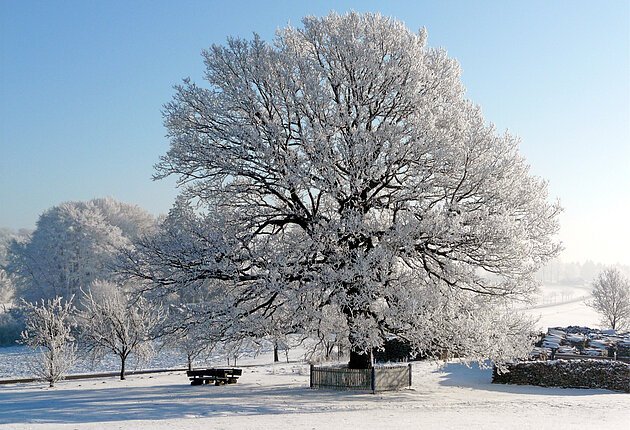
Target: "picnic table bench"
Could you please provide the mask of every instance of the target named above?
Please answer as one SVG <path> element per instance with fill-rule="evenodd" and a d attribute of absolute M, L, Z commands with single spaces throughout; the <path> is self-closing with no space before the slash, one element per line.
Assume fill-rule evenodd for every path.
<path fill-rule="evenodd" d="M 242 369 L 238 368 L 209 368 L 205 369 L 187 370 L 187 375 L 191 381 L 191 385 L 197 385 L 208 384 L 213 381 L 216 385 L 231 384 L 236 383 L 238 378 L 242 375 Z"/>

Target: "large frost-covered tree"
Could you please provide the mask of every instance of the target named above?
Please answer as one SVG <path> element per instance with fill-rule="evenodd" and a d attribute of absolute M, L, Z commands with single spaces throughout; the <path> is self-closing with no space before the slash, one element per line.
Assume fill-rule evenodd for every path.
<path fill-rule="evenodd" d="M 14 241 L 9 245 L 7 270 L 16 281 L 19 296 L 32 301 L 42 298 L 49 299 L 58 296 L 68 297 L 79 294 L 82 289 L 86 291 L 94 280 L 111 277 L 110 270 L 119 250 L 131 246 L 131 241 L 152 227 L 154 223 L 153 217 L 137 206 L 118 202 L 110 198 L 104 198 L 83 202 L 66 202 L 49 209 L 40 216 L 35 230 L 28 240 Z"/>
<path fill-rule="evenodd" d="M 153 280 L 155 286 L 168 289 L 215 279 L 227 319 L 243 325 L 266 319 L 282 306 L 303 320 L 316 320 L 326 308 L 343 314 L 351 347 L 350 367 L 370 366 L 370 351 L 389 336 L 398 336 L 421 348 L 448 348 L 472 357 L 504 357 L 515 352 L 513 347 L 526 336 L 522 323 L 511 323 L 502 312 L 508 299 L 523 299 L 535 289 L 534 272 L 559 249 L 553 240 L 559 207 L 548 202 L 546 183 L 530 174 L 528 165 L 518 151 L 518 139 L 487 124 L 479 108 L 465 98 L 458 64 L 442 50 L 427 47 L 425 30 L 413 34 L 401 22 L 375 14 L 331 14 L 323 18 L 305 17 L 302 28 L 279 29 L 274 41 L 229 39 L 225 46 L 214 45 L 204 52 L 206 87 L 185 80 L 165 109 L 165 122 L 172 147 L 157 166 L 157 178 L 176 175 L 183 190 L 178 206 L 190 201 L 189 222 L 169 230 L 170 237 L 146 241 L 143 251 L 130 259 L 133 273 Z"/>

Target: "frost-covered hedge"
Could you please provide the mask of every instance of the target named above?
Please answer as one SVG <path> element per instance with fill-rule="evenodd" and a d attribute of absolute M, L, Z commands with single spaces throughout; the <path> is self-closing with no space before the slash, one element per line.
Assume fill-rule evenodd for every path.
<path fill-rule="evenodd" d="M 630 392 L 630 364 L 609 360 L 555 360 L 551 361 L 543 361 L 523 362 L 508 364 L 506 370 L 495 369 L 493 376 L 493 383 L 532 385 L 551 387 L 578 388 L 599 388 L 619 391 Z"/>

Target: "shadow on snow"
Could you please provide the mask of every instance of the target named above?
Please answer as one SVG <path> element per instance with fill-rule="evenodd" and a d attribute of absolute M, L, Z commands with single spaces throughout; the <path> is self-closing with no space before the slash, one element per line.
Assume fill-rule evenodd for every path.
<path fill-rule="evenodd" d="M 23 423 L 79 423 L 142 420 L 160 420 L 218 416 L 328 412 L 341 409 L 348 411 L 365 408 L 365 403 L 379 402 L 379 396 L 361 392 L 317 390 L 291 385 L 275 385 L 271 387 L 263 387 L 256 384 L 240 384 L 216 387 L 212 385 L 192 386 L 188 384 L 160 385 L 148 387 L 126 387 L 104 388 L 87 386 L 76 389 L 64 389 L 62 385 L 54 389 L 43 388 L 39 390 L 18 391 L 19 387 L 8 387 L 0 392 L 0 424 Z M 387 399 L 394 402 L 408 397 L 404 392 L 388 394 Z"/>

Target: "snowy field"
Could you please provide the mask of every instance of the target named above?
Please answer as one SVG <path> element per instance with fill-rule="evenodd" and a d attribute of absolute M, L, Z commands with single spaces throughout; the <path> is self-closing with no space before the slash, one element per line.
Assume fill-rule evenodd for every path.
<path fill-rule="evenodd" d="M 440 429 L 529 429 L 558 428 L 625 429 L 630 416 L 630 395 L 608 391 L 495 385 L 491 384 L 491 370 L 451 363 L 442 368 L 431 362 L 414 363 L 413 388 L 395 392 L 375 394 L 308 389 L 308 366 L 299 361 L 299 351 L 293 351 L 292 363 L 271 365 L 272 358 L 269 352 L 244 360 L 243 375 L 237 384 L 226 386 L 190 386 L 184 372 L 130 376 L 125 382 L 110 378 L 64 381 L 52 390 L 41 383 L 0 385 L 0 429 L 233 429 L 260 429 L 275 428 L 298 429 L 352 429 L 362 426 L 377 429 L 435 428 Z M 539 303 L 527 311 L 539 319 L 539 327 L 575 325 L 599 326 L 597 314 L 583 303 L 587 291 L 578 287 L 571 291 L 563 287 L 546 287 Z"/>
<path fill-rule="evenodd" d="M 587 306 L 585 302 L 590 296 L 590 286 L 546 285 L 541 288 L 541 292 L 539 299 L 535 305 L 527 309 L 526 312 L 535 318 L 539 318 L 537 326 L 545 333 L 548 327 L 565 327 L 571 325 L 585 326 L 593 328 L 600 328 L 600 317 L 595 310 Z"/>
<path fill-rule="evenodd" d="M 494 385 L 490 383 L 491 371 L 451 363 L 441 370 L 432 363 L 415 363 L 412 389 L 379 394 L 308 389 L 308 366 L 300 364 L 264 365 L 246 367 L 238 384 L 225 386 L 190 386 L 184 372 L 155 375 L 139 375 L 122 382 L 114 378 L 62 382 L 53 390 L 38 384 L 19 384 L 0 388 L 0 429 L 268 429 L 272 428 L 295 429 L 355 429 L 361 427 L 380 429 L 424 428 L 429 429 L 530 429 L 559 428 L 620 429 L 625 427 L 630 417 L 630 395 L 602 390 L 588 390 Z"/>
<path fill-rule="evenodd" d="M 33 360 L 36 354 L 30 347 L 22 345 L 16 345 L 7 347 L 0 347 L 0 379 L 28 378 L 34 376 L 31 370 L 29 362 Z M 141 369 L 164 369 L 185 368 L 186 359 L 184 355 L 173 350 L 163 349 L 147 363 L 138 363 L 132 356 L 127 364 L 127 368 L 131 371 Z M 120 367 L 120 362 L 117 356 L 110 355 L 98 363 L 88 359 L 83 359 L 79 353 L 80 358 L 69 373 L 77 374 L 113 372 L 119 371 Z M 217 356 L 213 356 L 208 359 L 215 362 L 223 357 Z"/>
<path fill-rule="evenodd" d="M 576 325 L 594 328 L 600 328 L 600 318 L 596 312 L 585 304 L 585 299 L 589 297 L 590 287 L 586 286 L 549 285 L 542 287 L 538 302 L 533 306 L 523 310 L 533 317 L 538 319 L 537 327 L 545 333 L 548 327 Z M 27 363 L 31 358 L 32 352 L 28 347 L 17 345 L 10 347 L 0 347 L 0 379 L 6 379 L 33 376 Z M 185 367 L 185 357 L 171 350 L 164 349 L 150 362 L 141 366 L 141 368 L 150 369 L 179 368 Z M 70 373 L 109 372 L 118 370 L 120 362 L 114 357 L 108 357 L 108 359 L 96 364 L 89 361 L 80 361 Z M 225 365 L 225 358 L 220 354 L 214 354 L 198 365 Z M 131 370 L 136 369 L 137 363 L 132 360 L 129 364 Z"/>

